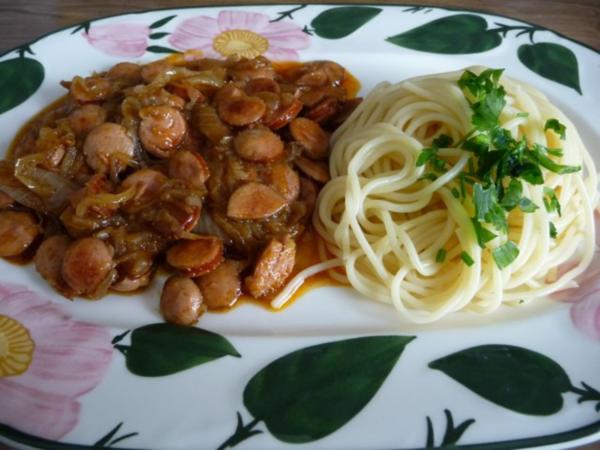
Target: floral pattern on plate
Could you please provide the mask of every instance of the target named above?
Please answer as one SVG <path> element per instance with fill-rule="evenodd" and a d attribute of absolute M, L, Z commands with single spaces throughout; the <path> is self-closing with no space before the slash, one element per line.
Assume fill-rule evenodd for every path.
<path fill-rule="evenodd" d="M 105 327 L 72 320 L 71 316 L 62 308 L 23 286 L 2 283 L 0 287 L 0 396 L 2 403 L 0 410 L 0 422 L 39 436 L 51 439 L 60 439 L 77 425 L 81 406 L 77 398 L 96 387 L 103 377 L 110 363 L 113 352 L 108 331 Z"/>
<path fill-rule="evenodd" d="M 261 55 L 273 60 L 299 60 L 299 50 L 306 49 L 310 43 L 310 38 L 299 26 L 289 21 L 271 21 L 267 15 L 259 13 L 250 13 L 242 11 L 221 11 L 216 18 L 205 16 L 196 16 L 182 21 L 169 38 L 169 43 L 178 50 L 188 50 L 193 49 L 202 51 L 206 57 L 225 57 L 237 54 L 248 58 L 252 58 Z"/>

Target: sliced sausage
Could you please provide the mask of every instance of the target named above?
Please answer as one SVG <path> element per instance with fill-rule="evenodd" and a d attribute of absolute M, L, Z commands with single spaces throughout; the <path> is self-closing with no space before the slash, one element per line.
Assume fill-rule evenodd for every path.
<path fill-rule="evenodd" d="M 0 209 L 4 209 L 9 207 L 13 205 L 14 201 L 11 196 L 2 191 L 0 191 Z"/>
<path fill-rule="evenodd" d="M 289 123 L 299 114 L 303 107 L 303 103 L 291 94 L 285 92 L 281 97 L 280 106 L 275 110 L 268 113 L 263 119 L 263 123 L 270 128 L 274 130 L 280 129 Z"/>
<path fill-rule="evenodd" d="M 259 298 L 274 292 L 281 287 L 292 272 L 295 263 L 296 245 L 294 240 L 288 235 L 280 239 L 274 239 L 268 244 L 259 257 L 255 266 L 253 273 L 244 279 L 244 287 L 247 292 L 255 298 Z"/>
<path fill-rule="evenodd" d="M 227 207 L 227 216 L 236 219 L 262 219 L 273 215 L 278 212 L 286 206 L 286 201 L 280 194 L 268 186 L 260 183 L 252 182 L 243 185 L 235 190 L 229 199 Z"/>
<path fill-rule="evenodd" d="M 185 119 L 180 111 L 170 106 L 160 105 L 146 107 L 140 110 L 140 116 L 142 120 L 139 126 L 139 136 L 144 149 L 153 155 L 160 158 L 168 158 L 176 149 L 183 139 L 186 133 L 186 123 Z"/>
<path fill-rule="evenodd" d="M 169 160 L 168 167 L 169 177 L 185 181 L 190 186 L 196 188 L 203 188 L 205 183 L 209 177 L 209 170 L 208 165 L 201 155 L 192 151 L 185 150 L 176 152 Z"/>
<path fill-rule="evenodd" d="M 259 56 L 251 59 L 242 58 L 231 66 L 229 71 L 234 80 L 246 81 L 258 78 L 275 78 L 276 74 L 271 62 L 266 57 Z"/>
<path fill-rule="evenodd" d="M 306 204 L 308 213 L 311 214 L 315 206 L 317 198 L 318 193 L 318 189 L 315 183 L 311 180 L 305 177 L 301 177 L 300 182 L 300 197 L 302 201 Z"/>
<path fill-rule="evenodd" d="M 310 158 L 317 159 L 327 156 L 327 153 L 329 145 L 329 139 L 327 135 L 317 122 L 306 118 L 301 117 L 293 120 L 292 121 L 289 126 L 290 132 L 294 140 L 301 144 L 305 152 Z"/>
<path fill-rule="evenodd" d="M 255 78 L 247 81 L 245 88 L 245 92 L 249 95 L 258 94 L 256 93 L 264 92 L 279 93 L 281 89 L 280 85 L 276 81 L 271 78 Z"/>
<path fill-rule="evenodd" d="M 77 135 L 84 135 L 90 132 L 94 128 L 100 125 L 106 121 L 106 110 L 98 105 L 92 104 L 85 104 L 71 112 L 68 118 L 70 127 Z"/>
<path fill-rule="evenodd" d="M 134 144 L 124 127 L 118 124 L 106 122 L 100 125 L 90 131 L 85 140 L 83 148 L 87 163 L 93 170 L 99 173 L 105 173 L 112 169 L 116 168 L 116 172 L 123 169 L 130 161 L 134 154 Z"/>
<path fill-rule="evenodd" d="M 198 224 L 201 213 L 201 199 L 189 196 L 182 199 L 162 202 L 158 204 L 156 208 L 147 208 L 142 211 L 144 219 L 151 223 L 154 228 L 161 234 L 170 239 L 175 239 L 179 237 L 184 237 Z M 162 195 L 162 197 L 168 197 L 171 195 L 167 193 Z"/>
<path fill-rule="evenodd" d="M 70 84 L 70 93 L 73 98 L 80 103 L 86 103 L 106 100 L 112 92 L 112 87 L 110 81 L 101 77 L 93 77 L 83 78 L 79 76 L 75 76 Z"/>
<path fill-rule="evenodd" d="M 154 262 L 153 260 L 154 256 L 151 252 L 142 250 L 128 252 L 124 256 L 125 259 L 120 261 L 117 267 L 118 278 L 110 287 L 112 290 L 120 292 L 131 292 L 146 286 L 149 284 L 152 278 Z M 133 242 L 128 245 L 135 245 Z M 139 243 L 143 246 L 144 244 Z"/>
<path fill-rule="evenodd" d="M 198 278 L 197 282 L 202 294 L 205 303 L 210 310 L 228 308 L 234 305 L 241 294 L 241 282 L 239 274 L 240 269 L 240 265 L 237 261 L 229 260 L 224 260 L 216 269 L 209 273 Z"/>
<path fill-rule="evenodd" d="M 329 78 L 325 70 L 317 68 L 304 74 L 297 79 L 296 83 L 301 86 L 319 87 L 323 86 L 329 82 Z"/>
<path fill-rule="evenodd" d="M 148 204 L 158 199 L 160 192 L 168 178 L 162 173 L 152 169 L 140 169 L 127 177 L 121 184 L 122 190 L 126 190 L 134 187 L 136 191 L 135 196 L 125 204 L 125 210 L 131 210 Z"/>
<path fill-rule="evenodd" d="M 220 88 L 215 94 L 213 98 L 214 104 L 218 105 L 225 102 L 245 97 L 245 93 L 239 86 L 234 83 L 228 83 Z"/>
<path fill-rule="evenodd" d="M 189 278 L 178 276 L 172 276 L 168 278 L 163 287 L 160 303 L 160 310 L 163 317 L 166 321 L 177 325 L 186 326 L 191 326 L 195 324 L 206 309 L 200 290 L 194 281 Z"/>
<path fill-rule="evenodd" d="M 267 162 L 280 158 L 284 150 L 284 145 L 279 136 L 271 131 L 267 128 L 255 128 L 253 129 L 247 129 L 239 133 L 234 140 L 234 147 L 237 153 L 244 159 L 256 162 Z"/>
<path fill-rule="evenodd" d="M 326 163 L 321 161 L 314 161 L 310 159 L 303 157 L 298 157 L 293 161 L 299 169 L 305 174 L 314 180 L 320 183 L 326 183 L 330 178 L 328 167 Z"/>
<path fill-rule="evenodd" d="M 125 83 L 128 85 L 133 85 L 138 84 L 142 81 L 142 77 L 141 73 L 142 69 L 140 65 L 134 63 L 126 62 L 118 63 L 109 69 L 106 75 L 110 80 L 120 81 Z"/>
<path fill-rule="evenodd" d="M 157 60 L 141 67 L 140 75 L 145 83 L 150 83 L 160 76 L 172 69 L 172 65 L 166 61 L 162 60 Z"/>
<path fill-rule="evenodd" d="M 75 294 L 87 296 L 94 294 L 97 289 L 100 285 L 109 275 L 113 267 L 113 255 L 111 249 L 100 239 L 93 237 L 88 237 L 79 239 L 70 244 L 64 254 L 61 271 L 63 279 L 73 290 Z"/>
<path fill-rule="evenodd" d="M 228 98 L 218 103 L 218 113 L 222 120 L 230 125 L 239 126 L 244 126 L 256 122 L 262 118 L 266 111 L 266 106 L 262 99 L 257 97 L 244 95 L 239 97 Z"/>
<path fill-rule="evenodd" d="M 38 248 L 34 258 L 35 267 L 39 274 L 54 287 L 59 288 L 63 285 L 62 272 L 62 264 L 65 253 L 72 240 L 66 235 L 54 235 L 44 240 Z"/>
<path fill-rule="evenodd" d="M 285 200 L 289 203 L 293 201 L 298 197 L 300 190 L 300 181 L 299 176 L 296 171 L 292 169 L 288 163 L 283 161 L 271 165 L 270 185 L 278 192 L 282 195 Z"/>
<path fill-rule="evenodd" d="M 147 272 L 147 273 L 139 277 L 134 278 L 126 276 L 121 278 L 111 285 L 110 289 L 119 292 L 132 292 L 142 288 L 146 286 L 150 283 L 151 279 L 151 272 Z"/>
<path fill-rule="evenodd" d="M 26 212 L 14 211 L 2 211 L 0 214 L 0 256 L 5 257 L 21 255 L 33 242 L 39 233 L 40 228 L 37 222 L 32 215 Z"/>
<path fill-rule="evenodd" d="M 344 68 L 336 62 L 330 61 L 318 61 L 313 63 L 313 65 L 326 73 L 328 78 L 328 83 L 332 85 L 338 85 L 342 83 L 346 76 L 346 72 Z"/>
<path fill-rule="evenodd" d="M 337 98 L 333 97 L 327 97 L 319 103 L 308 111 L 306 113 L 306 117 L 320 124 L 326 123 L 335 116 L 340 108 L 340 103 Z"/>
<path fill-rule="evenodd" d="M 223 260 L 223 244 L 220 238 L 212 236 L 201 236 L 197 239 L 191 240 L 180 240 L 169 249 L 166 254 L 166 259 L 169 264 L 180 271 L 187 276 L 196 277 L 214 270 Z"/>

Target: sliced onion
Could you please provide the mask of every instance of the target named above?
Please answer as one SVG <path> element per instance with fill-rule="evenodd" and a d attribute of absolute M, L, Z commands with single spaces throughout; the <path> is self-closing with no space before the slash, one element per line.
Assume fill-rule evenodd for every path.
<path fill-rule="evenodd" d="M 39 212 L 44 213 L 46 212 L 46 208 L 42 199 L 37 195 L 24 187 L 20 187 L 5 185 L 0 185 L 0 190 L 10 196 L 14 200 L 24 206 L 32 209 Z"/>
<path fill-rule="evenodd" d="M 83 161 L 82 155 L 81 155 L 76 147 L 69 147 L 65 153 L 65 154 L 60 165 L 60 173 L 62 177 L 68 178 L 74 175 L 79 169 Z"/>
<path fill-rule="evenodd" d="M 96 206 L 107 208 L 113 210 L 118 208 L 122 204 L 132 199 L 136 194 L 136 189 L 134 186 L 120 193 L 115 194 L 105 193 L 85 197 L 83 200 L 78 203 L 74 214 L 79 217 L 84 217 L 86 214 L 89 208 Z"/>
<path fill-rule="evenodd" d="M 49 197 L 60 191 L 65 192 L 69 191 L 73 192 L 80 187 L 73 182 L 54 172 L 36 167 L 40 161 L 41 155 L 36 155 L 31 155 L 18 159 L 15 165 L 14 175 L 20 182 L 40 196 Z"/>
<path fill-rule="evenodd" d="M 225 246 L 231 246 L 233 243 L 232 239 L 214 222 L 208 212 L 204 211 L 201 215 L 199 222 L 193 230 L 192 229 L 193 233 L 204 234 L 208 234 L 216 236 L 222 239 Z"/>

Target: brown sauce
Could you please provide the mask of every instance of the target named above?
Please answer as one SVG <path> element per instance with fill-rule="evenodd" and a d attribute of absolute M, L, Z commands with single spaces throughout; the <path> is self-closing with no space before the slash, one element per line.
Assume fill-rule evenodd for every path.
<path fill-rule="evenodd" d="M 257 300 L 249 295 L 243 294 L 235 304 L 230 308 L 211 309 L 210 312 L 223 313 L 227 312 L 244 303 L 250 303 L 264 308 L 272 312 L 278 312 L 283 311 L 304 295 L 316 288 L 328 286 L 341 286 L 341 284 L 330 276 L 326 270 L 307 278 L 301 286 L 295 291 L 287 302 L 281 309 L 272 308 L 271 303 L 285 287 L 274 293 Z M 295 265 L 293 271 L 288 280 L 292 279 L 301 271 L 313 265 L 320 263 L 321 261 L 318 255 L 318 242 L 321 238 L 313 228 L 309 227 L 297 241 L 297 249 Z"/>
<path fill-rule="evenodd" d="M 5 160 L 12 165 L 20 157 L 37 152 L 35 143 L 42 127 L 55 127 L 58 120 L 66 117 L 75 109 L 82 106 L 68 94 L 51 103 L 39 112 L 20 128 L 5 154 Z M 304 269 L 320 262 L 317 247 L 319 237 L 308 222 L 305 230 L 296 236 L 296 254 L 293 272 L 287 277 L 288 281 Z M 31 263 L 38 247 L 44 238 L 58 232 L 52 226 L 48 227 L 48 221 L 41 215 L 39 215 L 44 231 L 21 255 L 3 258 L 9 263 L 19 265 Z M 318 287 L 338 285 L 325 271 L 308 278 L 281 310 L 286 308 L 307 292 Z M 154 263 L 152 281 L 146 286 L 127 292 L 112 292 L 116 295 L 141 295 L 154 285 L 155 274 L 170 275 L 177 271 L 167 265 L 160 255 Z M 274 70 L 285 82 L 294 83 L 305 63 L 291 62 L 273 63 Z M 257 299 L 244 293 L 232 307 L 214 310 L 214 312 L 225 312 L 243 303 L 251 302 L 272 311 L 280 311 L 271 308 L 270 303 L 285 286 L 275 292 Z M 343 88 L 346 92 L 345 99 L 354 99 L 360 88 L 360 82 L 351 74 L 343 68 L 343 78 L 335 89 Z M 198 141 L 196 134 L 190 131 L 192 141 L 185 141 L 182 145 L 196 145 Z M 114 107 L 107 106 L 109 117 L 121 117 Z M 285 132 L 281 136 L 289 140 L 289 133 Z M 252 262 L 254 250 L 250 249 L 250 261 Z M 76 240 L 79 236 L 68 233 Z M 161 165 L 166 167 L 164 161 L 158 161 Z M 248 272 L 242 273 L 242 280 Z M 12 209 L 22 209 L 19 205 Z M 78 149 L 81 143 L 78 137 Z M 189 114 L 185 119 L 190 120 Z M 71 296 L 66 293 L 62 292 L 66 296 Z M 71 85 L 67 82 L 65 86 Z"/>

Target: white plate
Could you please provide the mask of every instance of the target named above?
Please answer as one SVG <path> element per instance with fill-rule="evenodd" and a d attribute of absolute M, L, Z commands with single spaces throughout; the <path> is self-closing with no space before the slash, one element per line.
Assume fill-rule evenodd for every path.
<path fill-rule="evenodd" d="M 198 326 L 217 335 L 190 329 L 173 338 L 173 328 L 158 324 L 159 281 L 141 296 L 110 296 L 98 302 L 67 301 L 48 288 L 32 267 L 19 267 L 1 261 L 0 281 L 0 442 L 39 448 L 82 448 L 115 444 L 132 449 L 215 449 L 233 436 L 238 448 L 411 448 L 455 443 L 478 448 L 564 447 L 600 438 L 600 322 L 600 301 L 587 298 L 590 317 L 596 316 L 596 325 L 582 331 L 571 321 L 571 309 L 582 303 L 537 302 L 484 317 L 459 313 L 434 325 L 417 326 L 402 322 L 391 308 L 366 301 L 349 289 L 329 287 L 314 289 L 278 315 L 248 303 L 228 313 L 204 315 Z M 276 59 L 331 59 L 344 65 L 361 81 L 363 95 L 381 80 L 397 81 L 417 75 L 454 70 L 477 64 L 505 68 L 507 75 L 533 83 L 572 118 L 595 159 L 599 163 L 600 57 L 597 52 L 552 32 L 513 19 L 472 12 L 424 7 L 382 6 L 284 5 L 174 9 L 116 16 L 57 31 L 0 57 L 0 148 L 7 148 L 14 134 L 28 118 L 64 93 L 59 81 L 105 69 L 122 60 L 148 62 L 167 49 L 199 46 L 210 52 L 213 38 L 227 29 L 248 30 L 268 40 L 267 56 Z M 33 354 L 30 366 L 20 375 L 3 376 L 2 357 L 9 321 L 19 322 L 25 360 Z M 133 331 L 112 344 L 110 339 L 128 330 Z M 274 360 L 299 350 L 272 366 Z M 431 363 L 459 351 L 458 356 Z M 238 412 L 243 425 L 236 430 Z"/>

